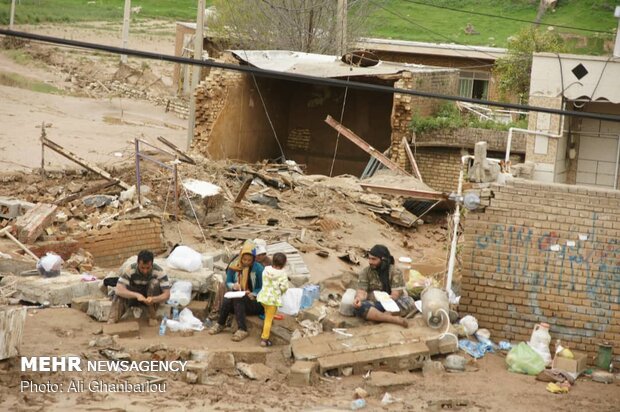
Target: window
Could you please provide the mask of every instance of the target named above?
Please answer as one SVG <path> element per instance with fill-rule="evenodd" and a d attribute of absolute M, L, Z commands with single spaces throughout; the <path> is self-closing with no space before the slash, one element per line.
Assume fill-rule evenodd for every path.
<path fill-rule="evenodd" d="M 490 76 L 489 72 L 482 72 L 460 71 L 459 88 L 459 96 L 477 99 L 488 99 L 488 88 Z"/>

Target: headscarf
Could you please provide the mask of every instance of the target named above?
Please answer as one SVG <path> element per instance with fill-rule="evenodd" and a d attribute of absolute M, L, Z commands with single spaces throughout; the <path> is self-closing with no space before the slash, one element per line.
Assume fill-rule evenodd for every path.
<path fill-rule="evenodd" d="M 249 274 L 253 266 L 254 261 L 255 257 L 255 244 L 251 241 L 247 240 L 243 245 L 239 255 L 230 263 L 229 268 L 238 272 L 238 282 L 240 285 L 242 290 L 250 290 L 251 288 L 249 284 Z M 243 267 L 241 264 L 241 257 L 246 254 L 250 254 L 253 258 L 253 263 L 248 267 Z"/>
<path fill-rule="evenodd" d="M 377 244 L 370 249 L 369 254 L 378 258 L 380 258 L 381 262 L 378 268 L 377 268 L 383 291 L 391 295 L 391 288 L 389 275 L 390 269 L 390 265 L 394 264 L 395 260 L 391 255 L 388 248 L 383 245 Z"/>

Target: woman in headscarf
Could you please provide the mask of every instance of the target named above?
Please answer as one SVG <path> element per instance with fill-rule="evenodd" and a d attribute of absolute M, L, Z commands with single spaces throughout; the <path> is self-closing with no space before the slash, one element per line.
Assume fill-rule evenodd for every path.
<path fill-rule="evenodd" d="M 224 298 L 219 311 L 219 317 L 216 323 L 209 331 L 210 334 L 216 334 L 222 332 L 224 329 L 226 321 L 230 313 L 234 313 L 236 318 L 238 329 L 233 335 L 232 340 L 237 342 L 243 340 L 248 336 L 246 320 L 246 315 L 259 315 L 263 313 L 263 308 L 261 304 L 257 302 L 256 298 L 262 287 L 262 278 L 263 266 L 259 263 L 255 261 L 255 245 L 251 242 L 246 242 L 243 247 L 239 256 L 232 261 L 227 269 L 226 286 L 228 291 L 242 291 L 246 293 L 241 297 L 235 298 Z"/>
<path fill-rule="evenodd" d="M 407 315 L 413 305 L 413 299 L 406 294 L 403 274 L 394 264 L 394 259 L 385 245 L 374 245 L 369 252 L 368 259 L 369 266 L 360 271 L 358 282 L 358 288 L 354 302 L 355 315 L 364 319 L 379 322 L 386 322 L 408 327 L 406 319 L 386 312 L 382 304 L 374 299 L 374 291 L 386 292 L 398 304 L 401 315 Z"/>

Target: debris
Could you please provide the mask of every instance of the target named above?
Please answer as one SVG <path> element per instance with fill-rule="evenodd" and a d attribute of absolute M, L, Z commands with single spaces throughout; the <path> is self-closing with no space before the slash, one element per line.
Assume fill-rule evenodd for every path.
<path fill-rule="evenodd" d="M 238 239 L 242 240 L 253 239 L 259 235 L 263 238 L 290 239 L 295 238 L 301 238 L 301 230 L 279 228 L 272 226 L 257 225 L 248 223 L 243 223 L 241 224 L 235 225 L 220 229 L 219 234 L 225 239 Z"/>
<path fill-rule="evenodd" d="M 129 353 L 120 351 L 121 350 L 107 349 L 100 349 L 99 352 L 101 355 L 110 360 L 117 361 L 125 360 L 127 361 L 131 359 L 131 355 Z"/>
<path fill-rule="evenodd" d="M 257 380 L 261 382 L 265 382 L 272 378 L 274 374 L 274 370 L 267 366 L 261 363 L 248 364 L 246 363 L 240 362 L 236 364 L 237 371 L 238 370 L 247 377 L 252 380 Z"/>
<path fill-rule="evenodd" d="M 183 379 L 186 383 L 195 384 L 203 384 L 207 383 L 208 376 L 207 373 L 211 366 L 204 362 L 192 361 L 188 361 L 184 373 Z"/>
<path fill-rule="evenodd" d="M 111 308 L 112 302 L 108 299 L 97 299 L 89 301 L 88 307 L 87 314 L 92 317 L 98 321 L 102 322 L 106 322 L 108 320 Z M 81 282 L 87 284 L 91 282 Z"/>
<path fill-rule="evenodd" d="M 595 382 L 603 383 L 608 384 L 613 383 L 615 378 L 613 373 L 612 373 L 605 371 L 597 370 L 592 373 L 592 380 Z"/>
<path fill-rule="evenodd" d="M 444 365 L 447 371 L 465 371 L 465 367 L 468 361 L 462 356 L 453 354 L 447 356 L 444 362 Z"/>
<path fill-rule="evenodd" d="M 33 243 L 44 232 L 45 228 L 53 223 L 55 215 L 57 211 L 57 206 L 44 203 L 39 203 L 30 209 L 23 215 L 17 218 L 14 224 L 15 229 L 17 233 L 17 238 L 22 242 L 26 244 Z"/>
<path fill-rule="evenodd" d="M 384 406 L 394 403 L 398 402 L 402 402 L 402 399 L 393 397 L 390 393 L 386 392 L 382 398 L 381 403 Z"/>
<path fill-rule="evenodd" d="M 234 201 L 234 203 L 239 203 L 244 197 L 247 191 L 251 185 L 254 177 L 250 177 L 245 180 L 239 192 Z"/>
<path fill-rule="evenodd" d="M 364 389 L 360 387 L 356 387 L 354 391 L 354 396 L 359 399 L 360 398 L 365 398 L 368 396 L 368 392 Z"/>
<path fill-rule="evenodd" d="M 370 376 L 370 379 L 365 381 L 365 387 L 370 395 L 378 395 L 390 391 L 396 391 L 401 389 L 414 383 L 416 378 L 409 374 L 399 374 L 391 372 L 377 371 L 373 371 Z"/>
<path fill-rule="evenodd" d="M 0 309 L 0 342 L 3 342 L 0 346 L 0 361 L 6 359 L 18 356 L 20 350 L 26 317 L 27 312 L 26 308 L 20 307 L 12 307 L 2 306 Z"/>
<path fill-rule="evenodd" d="M 297 361 L 291 366 L 289 374 L 287 377 L 287 382 L 292 386 L 306 386 L 313 385 L 318 379 L 318 365 L 316 362 L 306 361 Z"/>
<path fill-rule="evenodd" d="M 346 262 L 351 263 L 355 265 L 359 265 L 360 264 L 360 260 L 352 251 L 348 251 L 343 254 L 338 255 L 338 258 Z"/>
<path fill-rule="evenodd" d="M 442 374 L 445 370 L 444 366 L 441 362 L 429 360 L 430 361 L 425 362 L 423 366 L 422 371 L 424 377 L 434 376 Z"/>
<path fill-rule="evenodd" d="M 411 150 L 411 148 L 405 137 L 403 137 L 403 139 L 402 143 L 405 149 L 405 151 L 412 167 L 415 173 L 419 180 L 423 183 L 423 180 L 416 161 Z"/>
<path fill-rule="evenodd" d="M 35 255 L 35 254 L 16 238 L 10 233 L 11 227 L 12 226 L 8 226 L 0 231 L 0 236 L 4 235 L 8 237 L 15 243 L 23 250 L 25 251 L 27 255 L 37 261 L 39 260 L 39 257 Z"/>
<path fill-rule="evenodd" d="M 549 392 L 557 394 L 566 393 L 570 392 L 569 391 L 569 386 L 564 385 L 564 384 L 559 385 L 553 382 L 549 382 L 545 389 Z"/>
<path fill-rule="evenodd" d="M 278 209 L 279 207 L 278 201 L 277 197 L 264 194 L 260 193 L 262 194 L 256 194 L 249 197 L 249 200 L 253 203 L 259 204 L 267 206 Z"/>
<path fill-rule="evenodd" d="M 118 184 L 119 180 L 113 180 L 111 181 L 105 181 L 104 183 L 98 184 L 86 189 L 80 191 L 76 193 L 72 191 L 73 193 L 58 200 L 53 203 L 57 205 L 62 205 L 66 204 L 83 197 L 96 193 L 98 193 Z"/>
<path fill-rule="evenodd" d="M 179 157 L 180 161 L 194 165 L 196 164 L 195 160 L 193 159 L 183 151 L 171 142 L 161 136 L 156 137 L 160 142 L 164 144 L 174 151 Z"/>
<path fill-rule="evenodd" d="M 14 297 L 27 302 L 37 303 L 41 304 L 48 301 L 51 306 L 68 305 L 77 297 L 90 295 L 103 296 L 100 286 L 101 282 L 82 282 L 79 276 L 74 275 L 61 272 L 60 276 L 49 278 L 42 278 L 38 276 L 5 276 L 0 282 L 0 286 L 17 279 L 17 281 L 14 285 L 16 292 Z"/>
<path fill-rule="evenodd" d="M 117 196 L 105 195 L 91 195 L 83 198 L 82 201 L 85 206 L 93 206 L 99 208 L 109 205 L 113 202 L 117 200 Z"/>
<path fill-rule="evenodd" d="M 116 347 L 118 344 L 114 336 L 106 335 L 102 335 L 93 340 L 90 341 L 89 344 L 90 347 L 105 347 L 109 348 L 112 347 Z"/>

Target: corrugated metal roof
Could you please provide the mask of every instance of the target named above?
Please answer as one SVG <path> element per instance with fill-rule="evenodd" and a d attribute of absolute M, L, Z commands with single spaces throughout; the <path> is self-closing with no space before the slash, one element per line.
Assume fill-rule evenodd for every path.
<path fill-rule="evenodd" d="M 369 67 L 357 67 L 342 62 L 338 56 L 325 55 L 281 50 L 229 50 L 236 58 L 260 69 L 320 77 L 332 78 L 354 76 L 372 76 L 394 74 L 405 71 L 416 72 L 450 72 L 456 70 L 415 64 L 398 63 L 382 61 L 377 65 Z"/>
<path fill-rule="evenodd" d="M 362 38 L 358 41 L 353 43 L 354 47 L 362 49 L 381 51 L 388 51 L 409 54 L 421 54 L 451 57 L 470 58 L 492 60 L 505 56 L 508 51 L 503 48 L 499 48 L 483 46 L 475 46 L 455 44 L 435 43 L 375 38 Z"/>

